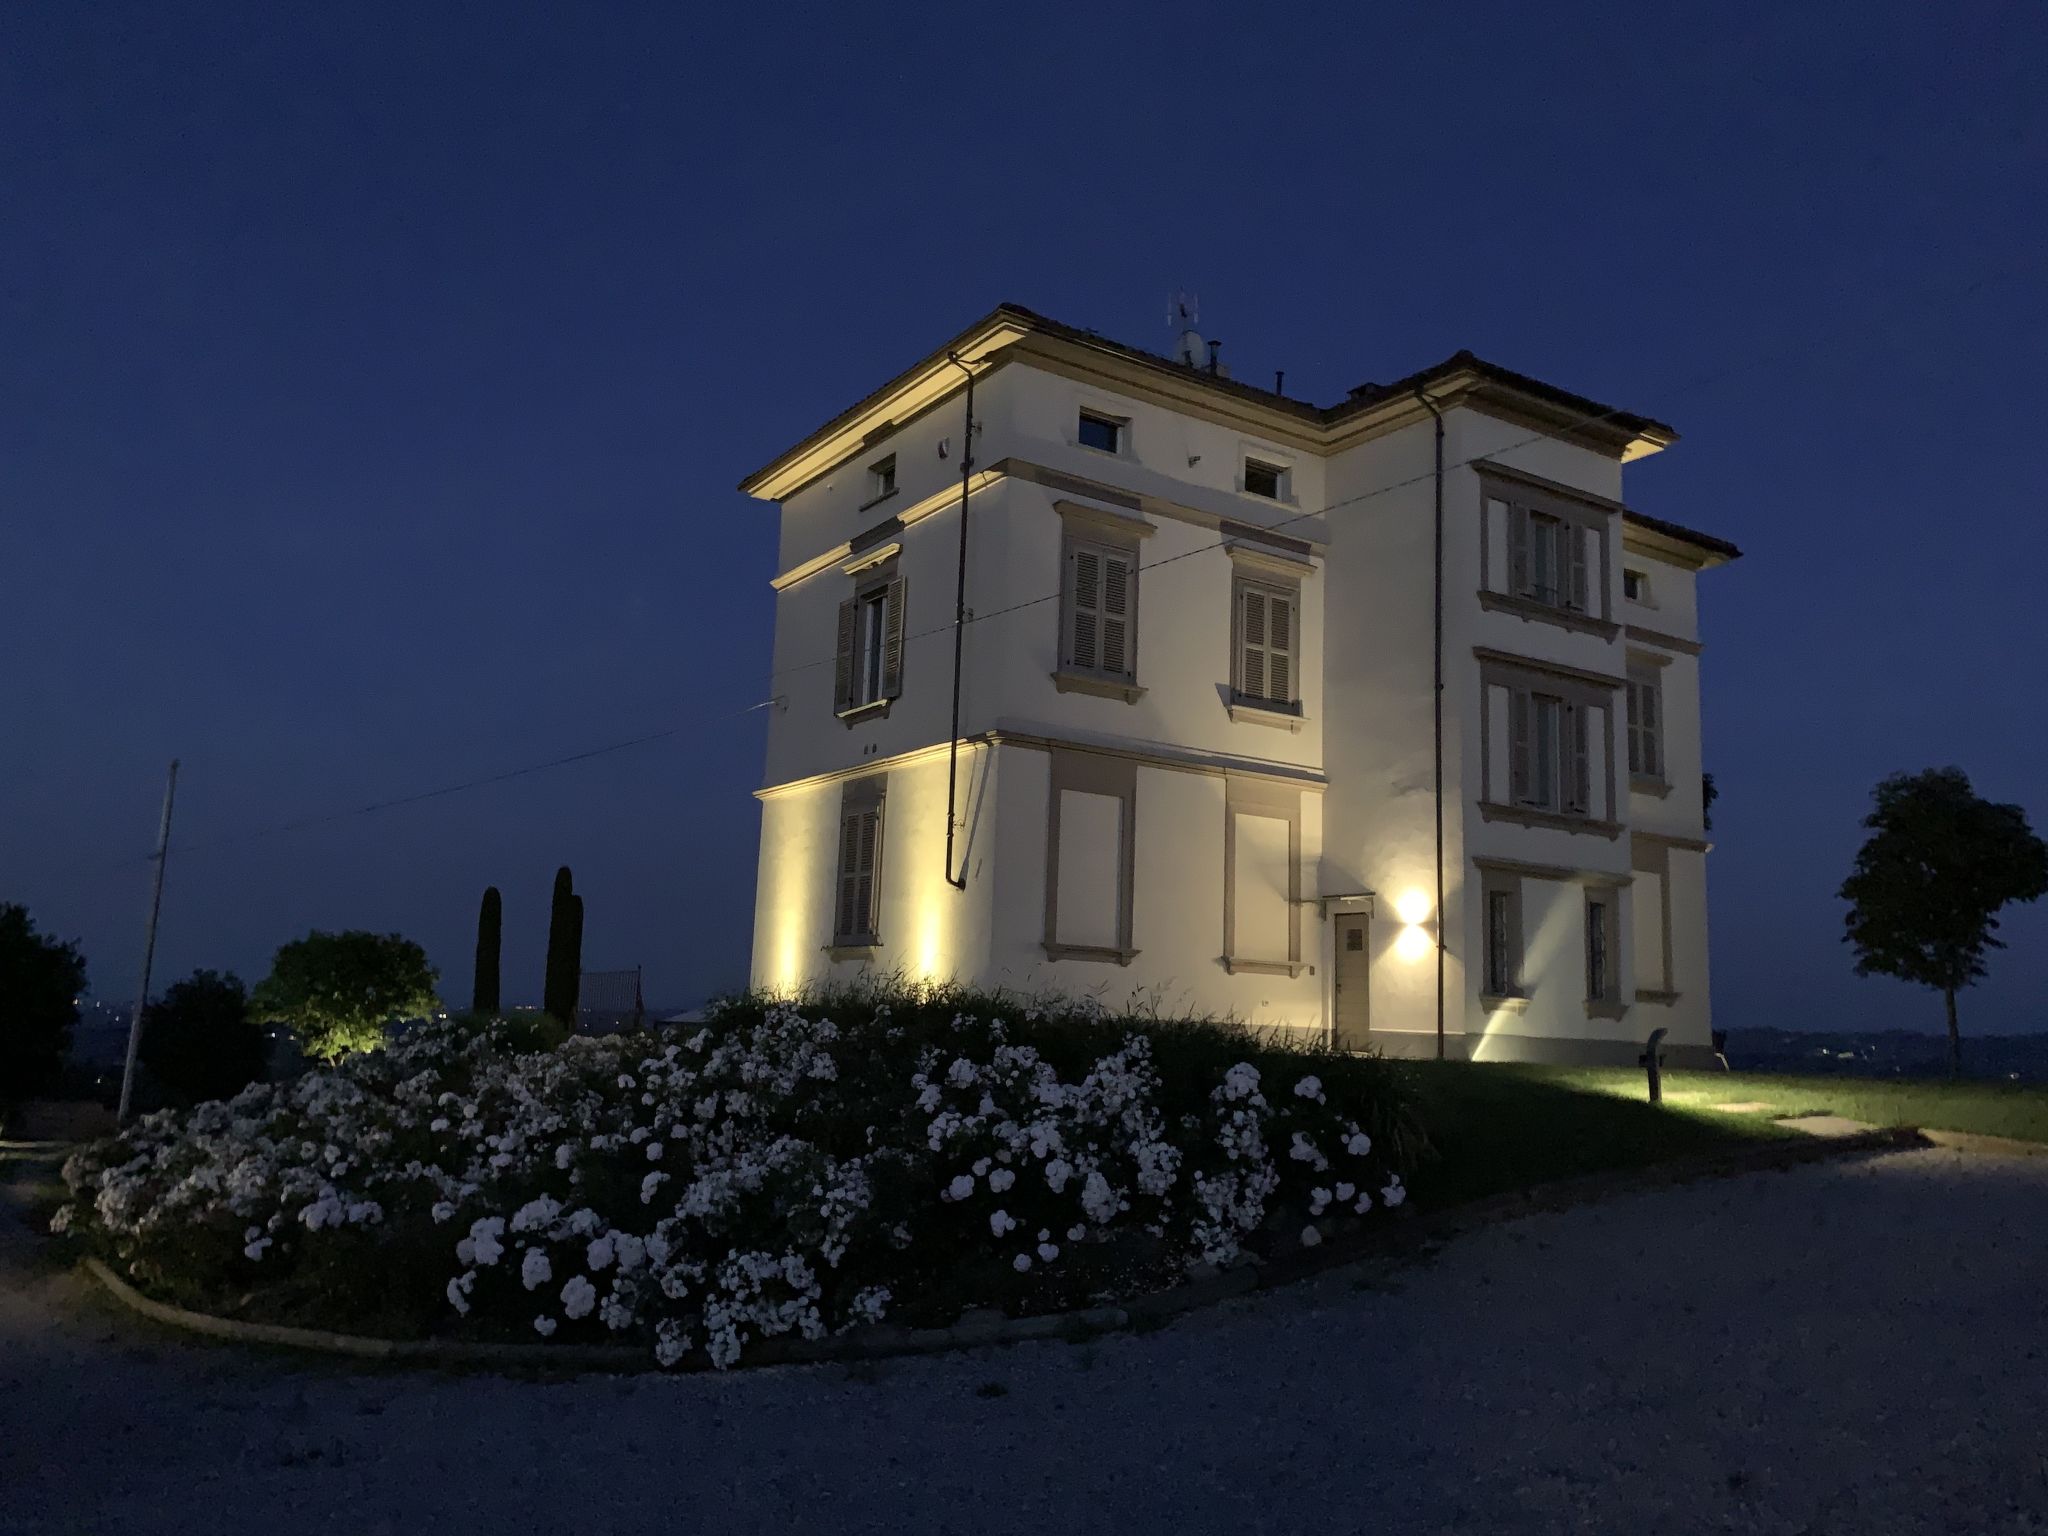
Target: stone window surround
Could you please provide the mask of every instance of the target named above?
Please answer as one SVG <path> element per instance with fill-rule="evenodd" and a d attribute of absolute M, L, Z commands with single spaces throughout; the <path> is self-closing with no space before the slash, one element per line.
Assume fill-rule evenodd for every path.
<path fill-rule="evenodd" d="M 1603 931 L 1607 995 L 1592 997 L 1589 986 L 1585 1004 L 1588 1017 L 1616 1019 L 1624 1017 L 1628 1009 L 1621 990 L 1620 911 L 1621 888 L 1618 884 L 1588 884 L 1584 893 L 1585 940 L 1587 947 L 1587 980 L 1591 979 L 1592 906 L 1597 901 L 1604 905 Z"/>
<path fill-rule="evenodd" d="M 1675 1004 L 1682 994 L 1676 987 L 1673 935 L 1670 853 L 1673 846 L 1687 847 L 1687 843 L 1637 833 L 1631 836 L 1631 869 L 1660 876 L 1661 902 L 1661 934 L 1662 976 L 1657 978 L 1636 977 L 1635 1001 L 1664 1005 Z M 1647 979 L 1662 980 L 1663 987 L 1648 987 L 1641 984 Z M 1639 923 L 1641 914 L 1632 914 Z"/>
<path fill-rule="evenodd" d="M 855 604 L 899 578 L 902 548 L 900 540 L 874 545 L 842 564 L 841 571 L 855 583 L 852 598 Z M 898 691 L 849 707 L 836 695 L 834 702 L 836 715 L 848 729 L 865 721 L 887 717 L 896 698 L 900 696 L 901 662 L 899 658 Z M 907 583 L 898 595 L 907 601 Z"/>
<path fill-rule="evenodd" d="M 1223 953 L 1219 960 L 1228 974 L 1267 974 L 1297 977 L 1308 967 L 1302 956 L 1302 817 L 1301 789 L 1226 773 L 1223 881 Z M 1240 814 L 1260 815 L 1287 822 L 1288 831 L 1288 957 L 1286 961 L 1241 959 L 1236 956 L 1236 824 Z"/>
<path fill-rule="evenodd" d="M 1522 871 L 1481 864 L 1480 869 L 1480 963 L 1477 978 L 1481 1005 L 1490 1012 L 1506 1007 L 1525 1006 L 1529 995 L 1523 970 Z M 1496 894 L 1506 894 L 1508 902 L 1505 969 L 1511 973 L 1512 983 L 1505 991 L 1493 988 L 1491 944 L 1491 908 Z"/>
<path fill-rule="evenodd" d="M 1627 657 L 1627 682 L 1631 685 L 1653 687 L 1657 697 L 1655 733 L 1659 771 L 1654 773 L 1630 771 L 1630 791 L 1665 798 L 1671 793 L 1670 766 L 1667 750 L 1667 712 L 1665 707 L 1663 671 L 1673 660 L 1673 656 L 1631 648 Z M 1624 710 L 1628 729 L 1633 727 L 1633 712 L 1625 695 Z"/>
<path fill-rule="evenodd" d="M 1058 621 L 1059 629 L 1055 651 L 1057 666 L 1051 676 L 1057 691 L 1089 694 L 1135 703 L 1147 690 L 1137 682 L 1141 576 L 1140 541 L 1157 533 L 1156 525 L 1142 516 L 1063 500 L 1053 503 L 1063 525 L 1060 553 Z M 1086 543 L 1111 552 L 1127 555 L 1131 562 L 1129 613 L 1127 629 L 1128 678 L 1077 668 L 1068 659 L 1073 623 L 1073 592 L 1068 570 L 1070 554 L 1077 543 Z"/>
<path fill-rule="evenodd" d="M 842 780 L 838 818 L 839 834 L 835 844 L 830 887 L 833 907 L 831 942 L 824 947 L 833 959 L 866 958 L 883 945 L 878 926 L 883 880 L 886 868 L 887 800 L 887 774 L 872 774 Z M 877 814 L 874 866 L 871 876 L 869 931 L 859 934 L 838 932 L 838 909 L 847 831 L 852 818 L 871 810 Z"/>
<path fill-rule="evenodd" d="M 1616 565 L 1609 528 L 1624 508 L 1620 504 L 1526 472 L 1491 463 L 1473 465 L 1481 481 L 1479 546 L 1480 576 L 1478 599 L 1483 608 L 1611 639 L 1621 630 L 1613 615 L 1610 591 Z M 1584 613 L 1546 604 L 1506 589 L 1506 572 L 1500 589 L 1495 587 L 1491 567 L 1491 502 L 1500 501 L 1550 515 L 1589 534 L 1589 555 L 1597 549 L 1597 559 L 1588 559 L 1588 611 Z"/>
<path fill-rule="evenodd" d="M 1484 821 L 1506 821 L 1617 838 L 1622 829 L 1617 817 L 1617 787 L 1615 773 L 1615 702 L 1627 679 L 1475 646 L 1474 653 L 1480 664 L 1479 714 L 1480 776 L 1479 810 Z M 1599 711 L 1603 716 L 1603 763 L 1594 765 L 1592 786 L 1595 805 L 1586 816 L 1520 806 L 1495 796 L 1496 787 L 1505 795 L 1509 786 L 1492 784 L 1490 689 L 1496 686 L 1539 691 Z M 1604 804 L 1605 815 L 1595 816 L 1591 810 Z"/>
<path fill-rule="evenodd" d="M 1048 795 L 1043 948 L 1048 959 L 1110 962 L 1127 967 L 1138 954 L 1134 941 L 1136 761 L 1131 758 L 1071 750 L 1055 745 L 1049 751 Z M 1122 802 L 1118 867 L 1118 944 L 1113 947 L 1065 944 L 1059 941 L 1057 921 L 1061 796 L 1066 790 L 1114 797 Z"/>

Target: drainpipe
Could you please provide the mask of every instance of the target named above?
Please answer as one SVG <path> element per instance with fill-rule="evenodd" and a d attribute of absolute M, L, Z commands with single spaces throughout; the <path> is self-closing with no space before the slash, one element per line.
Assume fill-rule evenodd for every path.
<path fill-rule="evenodd" d="M 954 876 L 957 817 L 957 768 L 960 731 L 961 687 L 965 621 L 967 612 L 965 600 L 968 545 L 968 515 L 972 473 L 974 421 L 973 410 L 975 372 L 951 352 L 947 360 L 966 374 L 965 413 L 960 460 L 961 486 L 953 659 L 946 840 L 944 854 L 946 883 L 963 892 L 967 887 L 966 873 Z"/>
<path fill-rule="evenodd" d="M 1433 684 L 1434 829 L 1436 945 L 1436 1059 L 1444 1060 L 1446 1047 L 1445 937 L 1446 933 L 1444 853 L 1444 738 L 1443 733 L 1444 641 L 1443 577 L 1444 573 L 1444 415 L 1422 388 L 1417 388 L 1416 397 L 1434 417 Z"/>

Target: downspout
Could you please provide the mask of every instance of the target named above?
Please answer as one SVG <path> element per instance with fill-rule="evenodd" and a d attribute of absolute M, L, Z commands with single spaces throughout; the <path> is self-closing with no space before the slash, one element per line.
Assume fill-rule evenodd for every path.
<path fill-rule="evenodd" d="M 946 883 L 962 892 L 968 887 L 964 869 L 957 879 L 954 874 L 957 819 L 957 770 L 960 729 L 961 692 L 965 620 L 967 612 L 965 598 L 968 546 L 968 515 L 973 464 L 974 400 L 975 372 L 951 352 L 947 360 L 966 374 L 965 414 L 961 452 L 961 485 L 953 659 L 946 838 L 944 851 Z"/>
<path fill-rule="evenodd" d="M 1433 679 L 1434 835 L 1436 942 L 1436 1059 L 1444 1060 L 1446 1048 L 1444 808 L 1444 744 L 1443 721 L 1444 670 L 1444 416 L 1424 390 L 1417 388 L 1416 397 L 1434 417 Z"/>

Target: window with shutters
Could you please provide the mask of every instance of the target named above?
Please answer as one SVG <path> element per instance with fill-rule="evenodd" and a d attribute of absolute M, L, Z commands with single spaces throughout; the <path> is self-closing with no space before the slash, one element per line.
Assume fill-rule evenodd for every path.
<path fill-rule="evenodd" d="M 871 574 L 863 574 L 852 596 L 842 601 L 839 607 L 835 710 L 842 718 L 885 712 L 889 701 L 900 695 L 903 669 L 905 584 L 892 562 Z"/>
<path fill-rule="evenodd" d="M 880 943 L 878 919 L 883 842 L 885 783 L 881 778 L 852 781 L 843 788 L 834 900 L 833 947 L 869 947 Z"/>
<path fill-rule="evenodd" d="M 865 505 L 870 506 L 895 494 L 897 487 L 897 474 L 896 455 L 890 454 L 870 465 L 868 472 L 868 499 Z"/>
<path fill-rule="evenodd" d="M 1595 887 L 1587 892 L 1585 907 L 1586 981 L 1588 1006 L 1596 1008 L 1615 1003 L 1619 997 L 1615 961 L 1618 904 L 1615 890 Z"/>
<path fill-rule="evenodd" d="M 1509 757 L 1511 797 L 1515 805 L 1572 815 L 1590 815 L 1592 800 L 1590 706 L 1579 700 L 1568 699 L 1530 688 L 1509 688 Z"/>
<path fill-rule="evenodd" d="M 1592 611 L 1589 552 L 1592 531 L 1579 524 L 1524 505 L 1509 503 L 1508 510 L 1510 589 L 1514 595 L 1545 606 L 1582 614 Z"/>
<path fill-rule="evenodd" d="M 1247 456 L 1243 466 L 1243 488 L 1247 494 L 1277 501 L 1289 499 L 1290 470 L 1286 467 Z"/>
<path fill-rule="evenodd" d="M 1626 704 L 1628 715 L 1628 759 L 1631 776 L 1662 781 L 1666 773 L 1662 740 L 1661 684 L 1659 671 L 1631 673 L 1626 688 Z"/>
<path fill-rule="evenodd" d="M 1135 548 L 1069 534 L 1065 547 L 1064 622 L 1062 665 L 1065 670 L 1125 683 L 1134 679 L 1138 591 L 1138 562 Z"/>
<path fill-rule="evenodd" d="M 1483 919 L 1482 993 L 1486 998 L 1503 999 L 1522 996 L 1522 948 L 1519 880 L 1511 876 L 1488 872 L 1482 885 Z"/>
<path fill-rule="evenodd" d="M 1291 712 L 1299 707 L 1299 588 L 1239 577 L 1233 583 L 1233 693 L 1238 700 L 1273 709 Z"/>

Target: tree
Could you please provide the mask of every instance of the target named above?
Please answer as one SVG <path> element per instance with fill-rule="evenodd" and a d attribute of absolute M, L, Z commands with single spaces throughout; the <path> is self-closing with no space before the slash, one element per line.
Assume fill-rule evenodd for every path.
<path fill-rule="evenodd" d="M 500 1009 L 501 944 L 502 932 L 502 899 L 498 889 L 492 885 L 483 894 L 478 920 L 472 1005 L 472 1011 L 482 1014 L 494 1014 Z"/>
<path fill-rule="evenodd" d="M 564 865 L 558 869 L 553 888 L 543 994 L 543 1009 L 562 1023 L 573 1027 L 580 981 L 582 926 L 581 901 L 573 892 L 571 871 Z"/>
<path fill-rule="evenodd" d="M 269 1051 L 266 1033 L 250 1016 L 246 988 L 237 976 L 198 969 L 190 977 L 169 987 L 161 1000 L 145 1008 L 139 1054 L 158 1085 L 189 1102 L 229 1098 L 266 1075 Z"/>
<path fill-rule="evenodd" d="M 1702 804 L 1703 828 L 1708 831 L 1712 831 L 1712 808 L 1718 796 L 1718 790 L 1713 774 L 1709 772 L 1702 775 Z"/>
<path fill-rule="evenodd" d="M 337 934 L 315 931 L 278 949 L 270 973 L 256 988 L 249 999 L 257 1021 L 283 1023 L 294 1032 L 307 1054 L 331 1062 L 350 1052 L 378 1048 L 394 1022 L 427 1016 L 439 1008 L 435 987 L 438 978 L 421 947 L 399 935 L 349 931 Z"/>
<path fill-rule="evenodd" d="M 1856 949 L 1856 973 L 1886 975 L 1936 988 L 1945 998 L 1951 1074 L 1960 1073 L 1962 1055 L 1955 994 L 1985 974 L 1986 949 L 2002 948 L 1995 914 L 2011 901 L 2029 902 L 2048 893 L 2048 847 L 2032 832 L 2020 807 L 1979 799 L 1960 768 L 1888 776 L 1874 789 L 1874 808 L 1861 824 L 1871 832 L 1839 894 L 1849 905 L 1845 940 Z"/>
<path fill-rule="evenodd" d="M 0 903 L 0 1103 L 25 1098 L 48 1087 L 58 1075 L 69 1052 L 70 1034 L 77 1018 L 76 999 L 85 986 L 86 964 L 76 945 L 39 934 L 25 906 Z"/>

